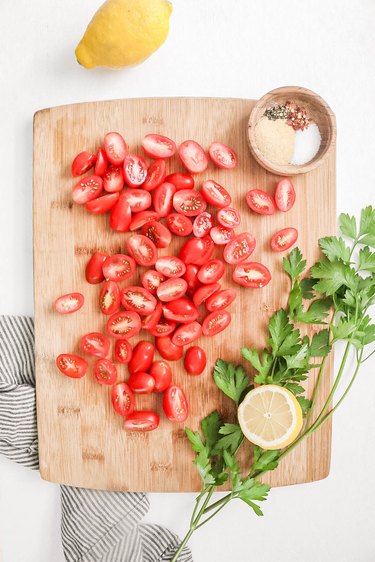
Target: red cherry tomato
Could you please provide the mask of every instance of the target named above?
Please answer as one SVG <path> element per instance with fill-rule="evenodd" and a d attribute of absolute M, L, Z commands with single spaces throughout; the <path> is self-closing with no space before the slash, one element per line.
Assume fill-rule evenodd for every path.
<path fill-rule="evenodd" d="M 143 287 L 149 291 L 153 294 L 156 294 L 157 289 L 164 280 L 165 282 L 165 277 L 159 272 L 155 270 L 148 270 L 142 274 L 141 280 Z"/>
<path fill-rule="evenodd" d="M 125 183 L 130 187 L 138 187 L 142 185 L 146 179 L 147 173 L 147 165 L 145 161 L 142 157 L 135 155 L 131 154 L 127 154 L 124 161 L 124 175 Z"/>
<path fill-rule="evenodd" d="M 191 343 L 197 339 L 202 335 L 202 326 L 196 321 L 180 326 L 174 333 L 172 337 L 172 343 L 179 346 L 183 346 Z"/>
<path fill-rule="evenodd" d="M 166 219 L 167 225 L 170 231 L 175 234 L 179 236 L 187 236 L 191 234 L 193 230 L 193 225 L 190 219 L 187 217 L 178 213 L 170 213 Z"/>
<path fill-rule="evenodd" d="M 182 298 L 172 301 L 168 303 L 163 306 L 163 314 L 166 319 L 182 323 L 189 323 L 195 321 L 199 317 L 199 312 L 193 302 L 183 296 Z"/>
<path fill-rule="evenodd" d="M 145 317 L 143 321 L 142 328 L 146 330 L 150 330 L 154 328 L 158 324 L 162 314 L 162 303 L 158 302 L 156 306 L 154 311 L 149 315 Z"/>
<path fill-rule="evenodd" d="M 104 176 L 108 166 L 108 159 L 104 149 L 103 148 L 99 148 L 97 152 L 96 159 L 95 167 L 94 171 L 95 175 L 102 176 L 100 177 Z"/>
<path fill-rule="evenodd" d="M 258 189 L 251 189 L 246 195 L 246 199 L 247 203 L 251 210 L 257 213 L 265 215 L 270 215 L 274 214 L 275 210 L 275 202 L 272 196 L 262 190 Z"/>
<path fill-rule="evenodd" d="M 225 246 L 224 253 L 224 258 L 227 263 L 232 264 L 237 264 L 248 259 L 253 252 L 256 245 L 256 241 L 253 235 L 247 232 L 238 235 Z"/>
<path fill-rule="evenodd" d="M 204 370 L 206 366 L 207 361 L 205 351 L 201 347 L 197 346 L 191 346 L 187 351 L 185 355 L 184 361 L 184 365 L 185 369 L 189 374 L 194 375 L 200 375 Z"/>
<path fill-rule="evenodd" d="M 101 283 L 104 279 L 103 271 L 102 268 L 105 261 L 108 257 L 108 255 L 100 252 L 95 252 L 97 253 L 93 254 L 86 266 L 85 274 L 87 282 L 91 284 L 96 284 Z"/>
<path fill-rule="evenodd" d="M 234 301 L 237 295 L 235 289 L 225 289 L 215 293 L 206 300 L 205 304 L 208 311 L 212 312 L 225 309 Z M 237 267 L 242 267 L 241 265 Z"/>
<path fill-rule="evenodd" d="M 54 306 L 55 311 L 61 314 L 70 314 L 75 312 L 79 310 L 83 306 L 84 302 L 84 296 L 80 293 L 70 293 L 60 297 L 55 301 Z"/>
<path fill-rule="evenodd" d="M 183 277 L 186 280 L 187 284 L 187 291 L 191 294 L 195 292 L 201 285 L 201 283 L 198 278 L 197 275 L 200 268 L 196 265 L 192 264 L 188 264 L 186 267 L 186 271 Z"/>
<path fill-rule="evenodd" d="M 178 152 L 181 160 L 187 170 L 192 174 L 197 174 L 202 172 L 207 169 L 208 163 L 208 159 L 206 154 L 203 148 L 196 142 L 192 140 L 187 140 L 182 143 L 179 147 Z"/>
<path fill-rule="evenodd" d="M 140 317 L 136 312 L 130 311 L 124 311 L 122 312 L 118 312 L 112 315 L 109 319 L 106 326 L 107 332 L 110 336 L 117 339 L 130 338 L 138 334 L 141 328 L 141 321 Z"/>
<path fill-rule="evenodd" d="M 160 301 L 169 302 L 180 298 L 186 294 L 187 288 L 187 283 L 184 279 L 180 278 L 172 278 L 164 282 L 158 287 L 157 291 L 157 295 Z"/>
<path fill-rule="evenodd" d="M 117 371 L 116 367 L 112 361 L 108 359 L 99 359 L 95 365 L 94 371 L 94 375 L 97 381 L 102 385 L 111 386 L 117 382 Z"/>
<path fill-rule="evenodd" d="M 176 190 L 187 189 L 193 189 L 195 184 L 194 179 L 190 174 L 182 173 L 173 173 L 169 175 L 165 178 L 166 182 L 174 184 L 176 188 Z"/>
<path fill-rule="evenodd" d="M 107 280 L 116 281 L 123 281 L 129 278 L 134 272 L 136 268 L 136 264 L 133 258 L 124 254 L 114 254 L 106 259 L 103 265 L 103 272 L 104 276 Z"/>
<path fill-rule="evenodd" d="M 88 151 L 83 151 L 77 155 L 74 159 L 72 163 L 72 176 L 79 176 L 84 174 L 93 167 L 96 161 L 96 156 Z"/>
<path fill-rule="evenodd" d="M 168 388 L 172 382 L 172 371 L 169 365 L 166 361 L 156 361 L 152 363 L 149 373 L 153 377 L 155 381 L 155 385 L 154 390 L 156 392 L 162 392 Z"/>
<path fill-rule="evenodd" d="M 136 213 L 147 210 L 151 206 L 152 202 L 151 194 L 143 189 L 126 189 L 123 194 L 123 196 L 128 202 L 131 209 L 132 213 Z"/>
<path fill-rule="evenodd" d="M 72 194 L 72 198 L 75 203 L 82 205 L 97 198 L 101 193 L 103 189 L 103 180 L 98 176 L 90 175 L 83 178 L 73 187 Z"/>
<path fill-rule="evenodd" d="M 119 192 L 123 189 L 124 185 L 124 176 L 122 167 L 110 165 L 106 171 L 103 177 L 104 185 L 105 190 L 110 193 Z"/>
<path fill-rule="evenodd" d="M 155 269 L 159 272 L 164 276 L 169 278 L 174 277 L 180 277 L 185 274 L 186 268 L 185 263 L 180 259 L 176 257 L 172 256 L 163 256 L 158 258 L 155 264 Z"/>
<path fill-rule="evenodd" d="M 148 394 L 153 392 L 155 385 L 155 381 L 153 377 L 149 374 L 145 372 L 140 372 L 131 375 L 128 381 L 129 386 L 135 394 Z"/>
<path fill-rule="evenodd" d="M 278 209 L 284 212 L 289 211 L 293 206 L 295 202 L 296 196 L 295 190 L 293 184 L 288 178 L 284 178 L 277 183 L 275 193 L 275 202 Z"/>
<path fill-rule="evenodd" d="M 169 158 L 173 156 L 176 152 L 176 146 L 175 142 L 167 137 L 161 135 L 155 134 L 148 134 L 142 139 L 142 144 L 143 148 L 147 155 L 153 158 Z"/>
<path fill-rule="evenodd" d="M 111 395 L 111 399 L 114 410 L 121 416 L 129 416 L 133 412 L 135 404 L 134 396 L 131 390 L 127 384 L 123 382 L 115 384 L 112 388 Z"/>
<path fill-rule="evenodd" d="M 182 358 L 183 352 L 183 346 L 177 346 L 172 343 L 171 335 L 165 335 L 167 336 L 156 337 L 155 342 L 156 348 L 161 356 L 165 359 L 169 361 L 176 361 Z"/>
<path fill-rule="evenodd" d="M 155 309 L 157 302 L 155 298 L 148 290 L 143 287 L 135 286 L 129 286 L 124 288 L 121 294 L 121 302 L 124 308 L 131 311 L 137 312 L 139 315 L 146 316 L 153 312 Z"/>
<path fill-rule="evenodd" d="M 143 432 L 155 430 L 159 426 L 160 420 L 159 416 L 155 412 L 151 411 L 136 411 L 124 418 L 124 428 L 129 431 L 134 431 Z"/>
<path fill-rule="evenodd" d="M 158 215 L 156 212 L 147 210 L 135 214 L 135 215 L 132 219 L 129 228 L 132 232 L 141 228 L 146 224 L 150 222 L 153 222 L 158 220 Z"/>
<path fill-rule="evenodd" d="M 105 195 L 93 200 L 86 203 L 86 209 L 90 212 L 96 214 L 102 214 L 107 212 L 112 209 L 117 202 L 119 198 L 119 193 L 111 193 L 106 195 Z"/>
<path fill-rule="evenodd" d="M 195 237 L 201 238 L 210 232 L 210 231 L 213 226 L 213 219 L 211 214 L 207 212 L 203 212 L 196 216 L 194 220 L 193 227 L 193 232 Z"/>
<path fill-rule="evenodd" d="M 180 423 L 185 422 L 188 416 L 188 403 L 185 395 L 183 390 L 177 385 L 171 385 L 164 393 L 163 403 L 163 407 L 165 414 L 170 421 Z"/>
<path fill-rule="evenodd" d="M 205 336 L 214 336 L 221 332 L 228 326 L 231 321 L 231 316 L 229 312 L 225 310 L 221 310 L 210 313 L 204 320 L 202 326 L 202 331 Z"/>
<path fill-rule="evenodd" d="M 223 208 L 229 206 L 232 200 L 230 195 L 228 191 L 220 184 L 213 180 L 205 180 L 202 185 L 202 194 L 205 199 L 208 203 L 217 207 Z"/>
<path fill-rule="evenodd" d="M 208 261 L 211 258 L 215 248 L 214 242 L 212 240 L 210 236 L 207 235 L 202 238 L 192 238 L 187 241 L 182 247 L 179 254 L 179 258 L 187 265 L 192 263 L 196 265 L 202 265 Z"/>
<path fill-rule="evenodd" d="M 129 204 L 123 194 L 121 194 L 118 201 L 112 210 L 110 216 L 110 227 L 114 230 L 118 232 L 126 232 L 129 230 L 131 223 L 131 210 Z"/>
<path fill-rule="evenodd" d="M 131 361 L 129 362 L 128 369 L 131 375 L 141 372 L 146 373 L 149 369 L 153 361 L 155 350 L 154 344 L 148 341 L 142 340 L 134 347 Z"/>
<path fill-rule="evenodd" d="M 220 142 L 215 142 L 210 145 L 209 150 L 209 154 L 211 159 L 218 167 L 226 169 L 232 169 L 236 166 L 238 161 L 236 152 L 228 146 Z"/>
<path fill-rule="evenodd" d="M 104 334 L 93 332 L 84 335 L 81 339 L 80 345 L 82 350 L 83 351 L 89 354 L 101 358 L 106 358 L 109 352 L 110 344 L 108 338 Z"/>
<path fill-rule="evenodd" d="M 157 248 L 165 248 L 169 246 L 172 240 L 172 235 L 168 228 L 161 223 L 156 221 L 150 221 L 145 224 L 142 228 L 141 234 L 151 239 Z"/>
<path fill-rule="evenodd" d="M 72 378 L 82 378 L 86 374 L 88 367 L 88 363 L 82 358 L 76 355 L 70 354 L 60 354 L 56 359 L 56 364 L 59 370 L 65 375 Z"/>
<path fill-rule="evenodd" d="M 225 266 L 223 261 L 219 259 L 212 259 L 214 260 L 209 260 L 206 264 L 202 265 L 197 273 L 197 277 L 200 283 L 206 284 L 215 283 L 221 279 L 225 272 Z"/>
<path fill-rule="evenodd" d="M 205 210 L 206 206 L 206 202 L 202 196 L 202 194 L 196 190 L 192 189 L 193 190 L 187 189 L 189 190 L 180 190 L 175 193 L 173 197 L 173 206 L 176 211 L 182 215 L 191 217 L 196 216 Z"/>
<path fill-rule="evenodd" d="M 294 245 L 298 238 L 298 231 L 292 227 L 282 229 L 274 234 L 271 240 L 271 247 L 273 251 L 278 252 L 282 252 L 287 250 Z"/>
<path fill-rule="evenodd" d="M 267 267 L 257 262 L 251 262 L 247 263 L 242 263 L 236 267 L 233 273 L 233 280 L 238 284 L 248 288 L 261 288 L 265 286 L 270 282 L 271 278 L 271 274 Z"/>
<path fill-rule="evenodd" d="M 130 342 L 126 339 L 119 339 L 115 341 L 115 349 L 114 351 L 115 361 L 122 364 L 128 364 L 132 357 L 132 348 Z"/>
<path fill-rule="evenodd" d="M 119 133 L 115 132 L 110 132 L 105 135 L 104 140 L 104 145 L 105 151 L 109 161 L 114 165 L 119 166 L 122 164 L 128 151 L 127 145 L 123 138 Z"/>
<path fill-rule="evenodd" d="M 171 334 L 172 334 L 176 327 L 176 322 L 171 321 L 164 318 L 160 318 L 158 322 L 153 328 L 149 328 L 148 330 L 150 334 L 155 336 L 156 337 L 167 336 Z"/>
<path fill-rule="evenodd" d="M 126 241 L 128 253 L 134 258 L 138 265 L 144 266 L 148 267 L 154 265 L 157 259 L 157 249 L 154 243 L 150 239 L 145 236 L 141 235 L 133 235 Z"/>
<path fill-rule="evenodd" d="M 175 186 L 171 183 L 165 182 L 155 189 L 153 195 L 153 205 L 156 212 L 158 213 L 159 217 L 165 217 L 172 212 L 173 204 L 173 198 L 176 191 Z"/>
<path fill-rule="evenodd" d="M 216 245 L 224 245 L 231 241 L 234 238 L 235 234 L 233 229 L 229 229 L 220 225 L 220 226 L 213 227 L 210 232 L 210 235 L 212 239 Z"/>
<path fill-rule="evenodd" d="M 210 284 L 207 284 L 197 289 L 193 296 L 193 301 L 195 305 L 197 307 L 208 298 L 217 292 L 221 289 L 221 287 L 219 283 L 214 283 Z"/>
<path fill-rule="evenodd" d="M 227 228 L 235 228 L 239 226 L 241 221 L 239 212 L 235 209 L 230 207 L 224 207 L 219 210 L 217 214 L 217 219 L 219 223 L 223 226 Z"/>
<path fill-rule="evenodd" d="M 120 289 L 117 283 L 113 281 L 106 281 L 102 286 L 99 297 L 99 306 L 103 314 L 107 315 L 111 315 L 118 311 L 120 307 L 121 298 L 120 295 Z"/>
<path fill-rule="evenodd" d="M 143 185 L 143 189 L 147 191 L 151 191 L 156 188 L 164 182 L 166 174 L 166 164 L 164 160 L 158 159 L 153 162 L 148 169 L 147 176 L 145 181 Z"/>

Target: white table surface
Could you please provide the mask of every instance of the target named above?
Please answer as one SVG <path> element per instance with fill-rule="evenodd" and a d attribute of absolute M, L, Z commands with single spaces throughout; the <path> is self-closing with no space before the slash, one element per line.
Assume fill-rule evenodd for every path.
<path fill-rule="evenodd" d="M 169 40 L 156 54 L 142 65 L 127 71 L 84 70 L 75 62 L 74 48 L 100 0 L 65 0 L 61 2 L 46 0 L 0 0 L 0 108 L 1 202 L 0 206 L 1 270 L 0 313 L 32 314 L 32 116 L 40 108 L 73 102 L 147 96 L 214 96 L 256 98 L 273 88 L 283 85 L 303 85 L 320 93 L 336 112 L 338 123 L 337 187 L 339 211 L 358 213 L 362 206 L 375 202 L 375 71 L 374 0 L 266 0 L 175 0 Z M 256 518 L 243 502 L 234 502 L 191 540 L 195 562 L 375 562 L 374 516 L 375 512 L 375 358 L 365 366 L 348 400 L 335 417 L 331 474 L 325 481 L 273 490 L 264 506 L 265 518 Z M 41 480 L 39 474 L 0 458 L 0 539 L 4 562 L 63 562 L 59 528 L 59 487 Z M 147 520 L 164 524 L 182 535 L 188 523 L 194 496 L 190 494 L 153 494 Z"/>

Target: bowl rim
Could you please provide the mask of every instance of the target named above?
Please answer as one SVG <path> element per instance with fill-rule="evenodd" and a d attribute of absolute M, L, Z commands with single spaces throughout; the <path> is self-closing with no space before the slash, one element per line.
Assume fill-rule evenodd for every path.
<path fill-rule="evenodd" d="M 310 172 L 319 166 L 328 158 L 335 146 L 337 133 L 335 114 L 325 100 L 315 92 L 309 89 L 298 86 L 284 86 L 272 90 L 263 95 L 255 104 L 252 109 L 249 118 L 247 126 L 247 137 L 250 148 L 255 158 L 259 164 L 267 170 L 279 175 L 287 176 L 300 174 Z M 274 97 L 281 94 L 285 94 L 289 96 L 303 94 L 312 98 L 314 104 L 322 107 L 329 121 L 329 137 L 325 147 L 319 157 L 303 165 L 296 165 L 288 164 L 284 165 L 275 163 L 266 158 L 259 149 L 256 143 L 255 136 L 255 126 L 258 121 L 258 110 Z"/>

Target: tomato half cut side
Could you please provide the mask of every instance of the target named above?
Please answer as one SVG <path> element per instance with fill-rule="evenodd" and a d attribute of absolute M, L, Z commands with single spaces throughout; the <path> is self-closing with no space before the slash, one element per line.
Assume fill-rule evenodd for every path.
<path fill-rule="evenodd" d="M 75 312 L 79 310 L 83 306 L 84 302 L 84 296 L 80 293 L 70 293 L 60 297 L 55 301 L 54 306 L 55 311 L 61 314 L 70 314 Z"/>
<path fill-rule="evenodd" d="M 168 336 L 173 333 L 175 329 L 177 324 L 174 321 L 161 317 L 157 324 L 153 327 L 152 328 L 148 328 L 149 333 L 154 336 L 157 337 Z"/>
<path fill-rule="evenodd" d="M 118 201 L 114 207 L 111 212 L 110 219 L 110 227 L 114 230 L 118 232 L 126 232 L 129 230 L 131 223 L 131 210 L 129 204 L 123 194 L 121 194 Z"/>
<path fill-rule="evenodd" d="M 186 280 L 187 284 L 187 293 L 192 294 L 201 286 L 201 282 L 198 278 L 198 273 L 200 269 L 199 266 L 193 264 L 189 264 L 187 265 L 186 266 L 186 271 L 183 277 Z"/>
<path fill-rule="evenodd" d="M 125 157 L 128 152 L 128 148 L 126 142 L 120 134 L 116 132 L 110 132 L 105 135 L 104 140 L 104 148 L 108 159 L 113 165 L 120 166 L 124 161 Z"/>
<path fill-rule="evenodd" d="M 132 348 L 130 342 L 126 339 L 117 339 L 115 342 L 115 346 L 114 353 L 115 361 L 122 364 L 128 364 L 132 357 Z"/>
<path fill-rule="evenodd" d="M 244 287 L 251 288 L 261 288 L 265 286 L 270 282 L 271 278 L 271 274 L 268 268 L 262 264 L 255 262 L 251 262 L 247 263 L 243 263 L 237 266 L 233 273 L 233 280 L 238 284 Z"/>
<path fill-rule="evenodd" d="M 167 216 L 166 220 L 169 230 L 174 234 L 178 236 L 187 236 L 191 234 L 193 230 L 193 224 L 190 219 L 186 216 L 182 215 L 178 213 L 172 213 Z"/>
<path fill-rule="evenodd" d="M 197 273 L 197 277 L 200 283 L 206 284 L 215 283 L 221 279 L 225 272 L 225 266 L 223 261 L 219 259 L 212 259 L 205 264 L 201 266 Z"/>
<path fill-rule="evenodd" d="M 90 175 L 83 178 L 73 187 L 72 194 L 72 198 L 75 203 L 82 205 L 97 198 L 101 193 L 103 189 L 103 181 L 101 177 L 93 175 Z"/>
<path fill-rule="evenodd" d="M 203 212 L 195 217 L 193 225 L 193 232 L 195 237 L 201 238 L 209 233 L 213 225 L 213 218 L 211 214 L 207 212 Z"/>
<path fill-rule="evenodd" d="M 210 234 L 210 235 L 212 239 L 216 245 L 225 245 L 229 242 L 234 238 L 235 234 L 233 229 L 224 227 L 220 225 L 221 226 L 216 226 L 211 229 Z"/>
<path fill-rule="evenodd" d="M 288 227 L 279 231 L 274 234 L 271 240 L 271 247 L 273 251 L 278 252 L 284 252 L 290 248 L 294 245 L 298 238 L 298 230 L 292 227 Z"/>
<path fill-rule="evenodd" d="M 121 416 L 129 416 L 133 411 L 135 406 L 135 402 L 133 393 L 129 387 L 125 382 L 115 384 L 112 388 L 111 395 L 111 399 L 114 410 Z"/>
<path fill-rule="evenodd" d="M 174 256 L 162 256 L 157 259 L 155 265 L 155 269 L 159 272 L 165 277 L 172 278 L 176 277 L 180 277 L 184 274 L 186 270 L 186 266 L 184 262 L 180 259 Z"/>
<path fill-rule="evenodd" d="M 125 280 L 132 276 L 136 268 L 136 264 L 134 259 L 128 255 L 122 254 L 114 254 L 106 259 L 103 265 L 103 271 L 104 277 L 108 280 L 120 282 Z"/>
<path fill-rule="evenodd" d="M 207 284 L 197 289 L 193 296 L 193 301 L 195 305 L 197 307 L 205 301 L 211 296 L 217 292 L 221 289 L 221 285 L 218 283 L 213 283 L 211 284 Z"/>
<path fill-rule="evenodd" d="M 236 167 L 238 160 L 236 152 L 228 146 L 220 142 L 213 142 L 209 148 L 209 154 L 211 159 L 218 167 L 226 169 L 232 169 Z"/>
<path fill-rule="evenodd" d="M 162 303 L 158 302 L 156 306 L 154 311 L 144 318 L 142 326 L 142 328 L 146 330 L 150 330 L 154 328 L 158 324 L 162 314 Z"/>
<path fill-rule="evenodd" d="M 215 293 L 206 299 L 205 304 L 208 311 L 212 312 L 225 309 L 236 299 L 237 294 L 234 289 L 225 289 Z"/>
<path fill-rule="evenodd" d="M 142 227 L 141 234 L 149 238 L 154 243 L 157 248 L 165 248 L 169 246 L 172 240 L 172 235 L 168 228 L 160 222 L 154 221 L 149 221 Z"/>
<path fill-rule="evenodd" d="M 148 270 L 142 274 L 141 280 L 143 287 L 149 291 L 153 294 L 156 294 L 157 289 L 164 280 L 165 282 L 165 277 L 159 272 L 155 270 Z"/>
<path fill-rule="evenodd" d="M 190 174 L 182 173 L 173 173 L 166 176 L 165 180 L 166 182 L 174 184 L 177 190 L 186 189 L 193 189 L 195 184 L 195 180 Z"/>
<path fill-rule="evenodd" d="M 183 355 L 183 346 L 178 346 L 173 343 L 170 335 L 165 335 L 167 336 L 156 337 L 155 342 L 156 348 L 159 353 L 163 359 L 170 361 L 176 361 L 180 359 Z"/>
<path fill-rule="evenodd" d="M 148 290 L 143 287 L 135 286 L 129 286 L 124 288 L 121 294 L 121 302 L 124 308 L 130 311 L 137 312 L 139 315 L 146 316 L 153 312 L 155 309 L 157 302 L 155 298 Z"/>
<path fill-rule="evenodd" d="M 142 186 L 143 189 L 147 191 L 152 191 L 164 182 L 166 175 L 166 165 L 165 161 L 161 159 L 157 159 L 150 165 L 148 169 L 146 178 Z"/>
<path fill-rule="evenodd" d="M 175 345 L 182 346 L 187 345 L 191 343 L 197 339 L 202 335 L 202 328 L 201 324 L 196 321 L 183 325 L 176 329 L 172 337 L 172 341 Z"/>
<path fill-rule="evenodd" d="M 226 207 L 230 205 L 232 201 L 232 199 L 229 193 L 222 185 L 217 182 L 213 180 L 205 180 L 202 185 L 202 194 L 206 201 L 210 204 L 214 206 L 222 208 Z"/>
<path fill-rule="evenodd" d="M 123 189 L 124 185 L 124 176 L 122 167 L 110 165 L 103 176 L 104 188 L 108 193 L 112 193 L 119 192 Z"/>
<path fill-rule="evenodd" d="M 205 351 L 201 347 L 197 346 L 191 346 L 186 352 L 184 360 L 184 366 L 186 371 L 191 375 L 200 375 L 204 370 L 206 366 L 207 361 Z"/>
<path fill-rule="evenodd" d="M 170 365 L 165 361 L 156 361 L 152 363 L 149 373 L 153 377 L 155 381 L 155 385 L 154 390 L 156 392 L 162 392 L 171 385 L 172 381 L 172 371 Z"/>
<path fill-rule="evenodd" d="M 85 273 L 86 279 L 88 283 L 92 284 L 96 284 L 101 283 L 104 279 L 103 269 L 103 265 L 107 258 L 108 258 L 108 254 L 97 252 L 92 255 L 92 256 L 86 266 Z"/>
<path fill-rule="evenodd" d="M 138 372 L 131 375 L 128 381 L 128 385 L 135 394 L 148 394 L 154 391 L 155 385 L 155 381 L 153 377 L 149 374 L 145 372 Z"/>
<path fill-rule="evenodd" d="M 88 367 L 88 363 L 82 358 L 76 355 L 72 354 L 60 354 L 56 359 L 56 364 L 59 370 L 65 375 L 71 378 L 82 378 L 86 374 Z"/>
<path fill-rule="evenodd" d="M 171 183 L 164 182 L 158 187 L 154 190 L 153 195 L 153 205 L 155 210 L 160 217 L 165 217 L 170 214 L 173 208 L 173 198 L 176 191 L 175 186 Z"/>
<path fill-rule="evenodd" d="M 103 177 L 107 169 L 108 165 L 108 159 L 104 149 L 100 147 L 97 152 L 94 173 L 99 176 Z"/>
<path fill-rule="evenodd" d="M 230 324 L 231 320 L 231 315 L 228 311 L 224 310 L 220 310 L 210 313 L 204 320 L 202 326 L 202 331 L 205 336 L 214 336 L 226 329 L 226 327 Z"/>
<path fill-rule="evenodd" d="M 296 193 L 293 185 L 289 178 L 284 178 L 277 183 L 275 193 L 275 202 L 278 209 L 284 212 L 289 211 L 293 206 L 295 202 L 296 197 Z"/>
<path fill-rule="evenodd" d="M 82 351 L 96 357 L 102 358 L 106 358 L 109 352 L 110 343 L 107 337 L 103 334 L 97 332 L 93 332 L 84 335 L 81 339 L 80 344 Z"/>
<path fill-rule="evenodd" d="M 186 421 L 188 414 L 188 404 L 187 399 L 184 392 L 180 386 L 176 385 L 171 385 L 164 393 L 163 403 L 163 407 L 165 414 L 170 421 L 180 423 Z"/>
<path fill-rule="evenodd" d="M 166 319 L 181 323 L 187 323 L 195 321 L 199 317 L 199 312 L 197 308 L 193 302 L 183 296 L 182 298 L 174 300 L 165 304 L 163 307 L 163 314 Z"/>
<path fill-rule="evenodd" d="M 99 359 L 96 363 L 94 369 L 94 375 L 98 383 L 103 384 L 101 385 L 111 386 L 117 382 L 117 368 L 111 360 L 107 359 Z"/>
<path fill-rule="evenodd" d="M 86 203 L 86 209 L 90 212 L 94 214 L 103 214 L 107 212 L 113 208 L 117 202 L 119 198 L 119 192 L 115 193 L 111 193 L 97 198 L 93 200 Z"/>
<path fill-rule="evenodd" d="M 258 189 L 253 189 L 248 191 L 246 195 L 246 199 L 247 203 L 251 210 L 259 214 L 266 215 L 273 215 L 276 209 L 274 198 L 266 192 L 262 190 Z"/>
<path fill-rule="evenodd" d="M 207 235 L 201 238 L 192 238 L 187 241 L 182 247 L 179 253 L 179 257 L 186 265 L 189 264 L 202 265 L 208 261 L 212 256 L 214 252 L 215 248 L 214 242 L 209 235 Z"/>
<path fill-rule="evenodd" d="M 241 221 L 240 214 L 237 210 L 231 207 L 225 207 L 218 210 L 217 219 L 219 223 L 223 226 L 227 228 L 235 228 L 239 226 Z"/>
<path fill-rule="evenodd" d="M 151 366 L 154 356 L 155 351 L 155 347 L 152 343 L 148 341 L 142 340 L 134 347 L 131 361 L 129 362 L 128 369 L 131 375 L 141 372 L 147 372 Z"/>
<path fill-rule="evenodd" d="M 182 278 L 171 278 L 164 282 L 158 287 L 157 291 L 157 295 L 160 301 L 165 302 L 169 302 L 180 298 L 184 296 L 187 290 L 187 282 Z"/>
<path fill-rule="evenodd" d="M 180 145 L 178 150 L 179 156 L 183 164 L 188 171 L 192 174 L 197 174 L 205 171 L 208 165 L 208 159 L 206 154 L 203 148 L 195 141 L 191 140 L 187 140 Z"/>
<path fill-rule="evenodd" d="M 176 152 L 176 145 L 174 141 L 167 137 L 157 134 L 147 134 L 142 141 L 142 146 L 146 154 L 152 158 L 169 158 L 173 156 Z"/>
<path fill-rule="evenodd" d="M 84 174 L 91 169 L 94 165 L 97 159 L 95 155 L 87 151 L 82 151 L 75 157 L 72 163 L 72 175 L 76 177 Z"/>
<path fill-rule="evenodd" d="M 141 321 L 140 316 L 136 312 L 130 311 L 126 311 L 122 312 L 118 312 L 112 315 L 108 320 L 106 327 L 108 335 L 117 339 L 130 338 L 138 334 L 141 328 Z"/>
<path fill-rule="evenodd" d="M 236 236 L 225 246 L 224 251 L 224 258 L 227 263 L 232 264 L 237 264 L 248 259 L 253 252 L 255 248 L 256 244 L 256 238 L 250 233 L 246 232 L 240 234 Z"/>
<path fill-rule="evenodd" d="M 134 259 L 138 265 L 144 266 L 148 267 L 154 265 L 157 259 L 157 249 L 154 243 L 150 239 L 145 236 L 141 235 L 133 235 L 128 239 L 126 243 L 128 252 Z"/>
<path fill-rule="evenodd" d="M 142 157 L 133 154 L 129 154 L 125 156 L 124 165 L 124 176 L 125 182 L 129 187 L 133 188 L 141 186 L 145 182 L 147 174 L 147 165 L 145 161 Z"/>
<path fill-rule="evenodd" d="M 102 286 L 99 296 L 99 306 L 103 314 L 107 315 L 111 315 L 118 311 L 120 307 L 121 299 L 120 293 L 120 289 L 117 283 L 113 281 L 106 281 Z"/>
<path fill-rule="evenodd" d="M 124 418 L 124 428 L 129 431 L 133 431 L 144 432 L 156 430 L 159 425 L 160 421 L 159 415 L 152 411 L 141 411 L 136 411 Z"/>
<path fill-rule="evenodd" d="M 189 217 L 196 216 L 204 211 L 206 207 L 206 202 L 203 197 L 201 193 L 196 190 L 192 189 L 186 190 L 180 190 L 175 193 L 173 197 L 173 206 L 176 211 L 181 214 Z"/>
<path fill-rule="evenodd" d="M 149 222 L 154 222 L 158 220 L 158 215 L 155 211 L 145 210 L 147 211 L 142 211 L 135 214 L 130 223 L 129 228 L 130 231 L 134 231 L 139 229 Z"/>
<path fill-rule="evenodd" d="M 123 194 L 124 197 L 128 202 L 131 209 L 132 213 L 138 213 L 146 210 L 151 207 L 152 201 L 151 194 L 143 189 L 133 188 L 135 189 L 126 189 Z"/>

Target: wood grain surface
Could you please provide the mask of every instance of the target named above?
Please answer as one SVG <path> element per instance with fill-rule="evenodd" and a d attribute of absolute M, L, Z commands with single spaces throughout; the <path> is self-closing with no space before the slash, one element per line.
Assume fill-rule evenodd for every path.
<path fill-rule="evenodd" d="M 75 182 L 70 173 L 72 158 L 83 149 L 94 150 L 101 145 L 104 133 L 111 130 L 121 131 L 132 152 L 142 152 L 140 143 L 144 134 L 151 132 L 166 134 L 178 143 L 188 138 L 197 139 L 206 149 L 214 139 L 231 145 L 239 154 L 239 166 L 233 171 L 218 170 L 211 162 L 205 173 L 195 178 L 198 187 L 203 179 L 213 178 L 225 185 L 232 194 L 234 206 L 242 212 L 242 223 L 238 231 L 251 231 L 256 237 L 258 244 L 252 258 L 268 266 L 273 276 L 272 283 L 260 290 L 238 288 L 238 299 L 231 305 L 232 321 L 230 327 L 213 339 L 202 337 L 199 343 L 207 352 L 208 362 L 206 370 L 201 377 L 190 377 L 184 372 L 182 362 L 173 363 L 174 380 L 184 388 L 190 403 L 190 416 L 185 424 L 195 430 L 203 416 L 218 408 L 228 420 L 233 419 L 234 409 L 212 383 L 212 367 L 216 358 L 240 361 L 240 346 L 265 346 L 267 320 L 277 308 L 286 304 L 288 281 L 281 268 L 282 256 L 271 252 L 269 245 L 272 234 L 283 227 L 292 226 L 299 228 L 299 245 L 310 264 L 318 257 L 317 238 L 335 233 L 335 156 L 334 151 L 321 167 L 308 174 L 294 177 L 298 201 L 289 213 L 278 212 L 272 217 L 252 214 L 245 201 L 245 193 L 253 186 L 273 193 L 277 177 L 261 168 L 251 156 L 246 139 L 247 123 L 254 101 L 237 99 L 193 98 L 151 98 L 78 104 L 42 110 L 34 116 L 34 266 L 37 402 L 40 468 L 43 479 L 74 486 L 127 491 L 194 491 L 200 489 L 200 480 L 192 463 L 193 454 L 184 434 L 184 424 L 172 424 L 162 415 L 162 395 L 137 396 L 137 408 L 154 409 L 161 414 L 161 424 L 157 431 L 143 434 L 129 433 L 122 428 L 122 419 L 111 408 L 109 388 L 98 385 L 93 376 L 91 358 L 89 371 L 83 379 L 73 380 L 61 375 L 55 365 L 55 357 L 62 352 L 79 352 L 79 338 L 89 331 L 103 331 L 106 319 L 99 313 L 97 303 L 99 287 L 86 284 L 84 274 L 85 266 L 92 253 L 99 250 L 111 253 L 124 252 L 128 234 L 113 233 L 108 227 L 108 216 L 90 215 L 84 208 L 72 203 L 71 190 Z M 275 486 L 306 482 L 324 478 L 329 473 L 331 426 L 327 424 L 294 451 L 266 481 Z M 53 302 L 58 296 L 73 291 L 85 293 L 85 307 L 73 315 L 61 316 L 53 313 Z M 322 385 L 321 400 L 327 393 L 331 376 L 328 368 Z M 184 171 L 176 156 L 167 164 L 170 171 Z M 243 451 L 243 467 L 250 463 L 251 449 L 250 444 Z M 172 247 L 159 253 L 175 253 L 182 240 L 173 240 Z M 223 287 L 232 286 L 230 265 L 223 281 Z M 128 379 L 126 366 L 119 365 L 120 380 Z M 141 333 L 141 339 L 147 339 L 147 333 Z"/>

